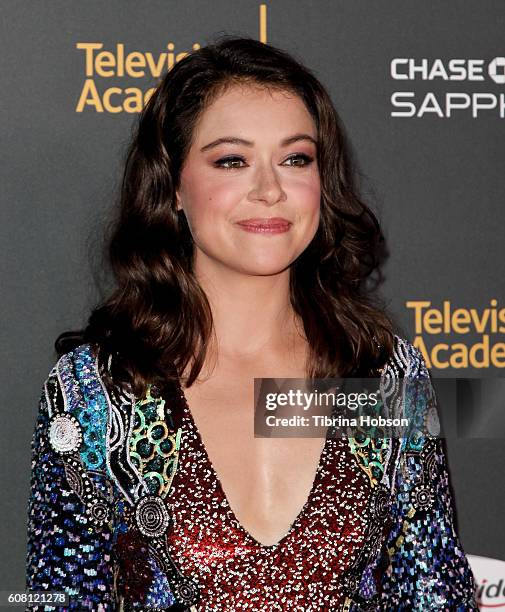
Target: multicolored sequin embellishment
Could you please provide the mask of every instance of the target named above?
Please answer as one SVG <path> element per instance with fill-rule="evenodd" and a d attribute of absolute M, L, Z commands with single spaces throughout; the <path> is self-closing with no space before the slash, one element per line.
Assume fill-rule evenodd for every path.
<path fill-rule="evenodd" d="M 91 346 L 85 343 L 61 357 L 49 374 L 42 391 L 32 443 L 32 470 L 28 511 L 27 587 L 32 590 L 66 591 L 72 603 L 62 610 L 174 610 L 225 612 L 266 610 L 341 611 L 357 612 L 387 610 L 477 610 L 473 577 L 456 532 L 445 452 L 442 443 L 434 393 L 422 356 L 409 342 L 395 336 L 395 352 L 382 373 L 384 401 L 396 412 L 399 381 L 403 378 L 417 381 L 405 404 L 415 424 L 406 440 L 327 439 L 309 498 L 286 536 L 275 546 L 261 546 L 238 522 L 217 479 L 180 388 L 150 389 L 140 400 L 116 386 L 107 389 Z M 27 610 L 56 609 L 34 605 Z"/>

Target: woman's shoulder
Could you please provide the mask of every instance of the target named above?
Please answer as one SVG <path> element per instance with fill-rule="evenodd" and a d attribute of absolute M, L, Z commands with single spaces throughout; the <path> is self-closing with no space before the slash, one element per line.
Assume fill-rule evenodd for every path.
<path fill-rule="evenodd" d="M 410 340 L 395 333 L 394 335 L 393 350 L 386 364 L 385 371 L 390 374 L 407 378 L 427 378 L 429 375 L 425 360 L 422 353 Z"/>
<path fill-rule="evenodd" d="M 419 451 L 424 445 L 424 440 L 438 437 L 440 433 L 440 419 L 438 411 L 438 403 L 432 379 L 422 352 L 410 340 L 395 334 L 394 339 L 394 350 L 383 372 L 385 382 L 394 384 L 385 384 L 387 406 L 391 409 L 394 416 L 407 417 L 409 424 L 408 438 L 414 437 Z"/>
<path fill-rule="evenodd" d="M 93 375 L 95 367 L 97 363 L 97 350 L 95 346 L 90 343 L 82 343 L 67 351 L 60 354 L 54 363 L 47 378 L 49 378 L 57 373 L 58 375 L 63 376 L 62 382 L 68 378 L 81 379 L 86 376 Z"/>
<path fill-rule="evenodd" d="M 102 470 L 105 466 L 105 445 L 109 403 L 109 397 L 104 385 L 98 366 L 98 355 L 94 346 L 85 342 L 62 354 L 51 369 L 43 385 L 43 398 L 47 411 L 49 441 L 54 450 L 60 453 L 69 454 L 78 451 L 86 467 L 93 470 Z"/>

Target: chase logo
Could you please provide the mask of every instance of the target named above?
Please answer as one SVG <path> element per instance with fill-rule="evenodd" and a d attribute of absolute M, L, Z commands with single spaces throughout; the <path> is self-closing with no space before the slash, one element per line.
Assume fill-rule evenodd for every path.
<path fill-rule="evenodd" d="M 473 555 L 467 555 L 477 586 L 476 593 L 476 602 L 481 610 L 505 610 L 505 561 Z"/>
<path fill-rule="evenodd" d="M 391 93 L 391 102 L 393 109 L 390 113 L 392 117 L 416 118 L 433 117 L 445 119 L 469 116 L 474 119 L 484 116 L 493 115 L 505 119 L 505 93 L 494 88 L 505 83 L 505 57 L 497 56 L 489 60 L 478 58 L 453 58 L 449 59 L 439 58 L 431 59 L 425 58 L 394 58 L 390 60 L 390 76 L 395 83 L 405 85 L 409 83 L 410 90 L 399 90 Z M 489 87 L 488 92 L 475 85 L 480 82 L 486 83 Z M 428 83 L 431 91 L 426 91 Z"/>

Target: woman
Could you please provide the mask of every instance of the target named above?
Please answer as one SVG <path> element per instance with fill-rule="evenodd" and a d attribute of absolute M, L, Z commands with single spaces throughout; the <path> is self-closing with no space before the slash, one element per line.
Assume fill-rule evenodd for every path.
<path fill-rule="evenodd" d="M 68 593 L 68 609 L 268 610 L 475 610 L 473 577 L 455 531 L 445 455 L 433 425 L 434 397 L 421 353 L 394 333 L 391 321 L 364 287 L 376 268 L 381 236 L 377 220 L 354 190 L 342 128 L 328 94 L 312 73 L 284 52 L 251 39 L 226 37 L 185 57 L 165 77 L 142 112 L 126 163 L 119 216 L 113 228 L 109 252 L 117 286 L 108 299 L 95 309 L 82 336 L 57 343 L 62 354 L 44 384 L 33 443 L 32 482 L 29 510 L 28 587 Z M 254 378 L 320 378 L 379 375 L 394 386 L 402 376 L 424 382 L 425 396 L 413 395 L 413 405 L 426 411 L 415 437 L 388 440 L 382 449 L 352 438 L 255 438 L 253 430 Z"/>

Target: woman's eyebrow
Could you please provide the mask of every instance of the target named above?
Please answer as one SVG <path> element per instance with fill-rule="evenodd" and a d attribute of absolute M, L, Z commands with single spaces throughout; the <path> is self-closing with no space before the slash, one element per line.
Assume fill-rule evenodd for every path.
<path fill-rule="evenodd" d="M 221 144 L 239 144 L 250 147 L 254 146 L 254 142 L 237 137 L 228 136 L 230 137 L 221 137 L 207 144 L 200 149 L 202 153 Z M 299 133 L 281 140 L 281 146 L 287 146 L 299 141 L 309 141 L 317 146 L 317 141 L 313 137 L 308 134 Z"/>

